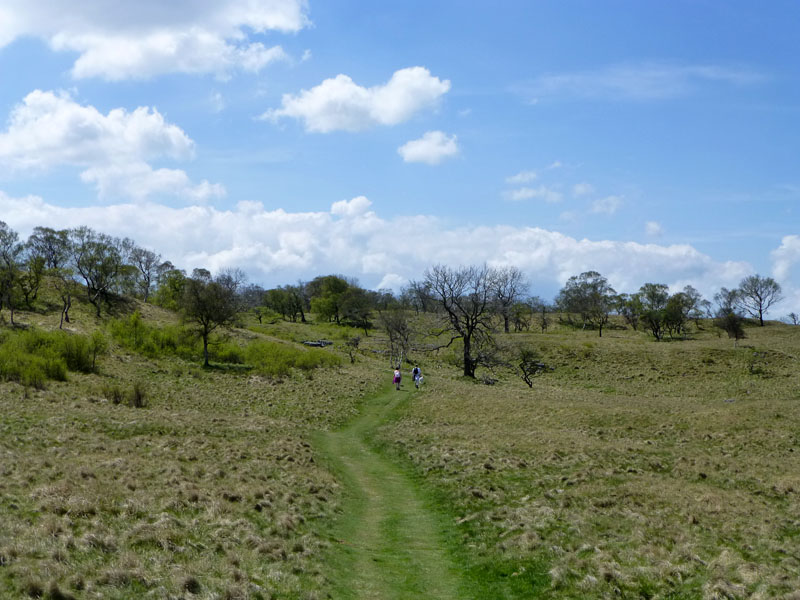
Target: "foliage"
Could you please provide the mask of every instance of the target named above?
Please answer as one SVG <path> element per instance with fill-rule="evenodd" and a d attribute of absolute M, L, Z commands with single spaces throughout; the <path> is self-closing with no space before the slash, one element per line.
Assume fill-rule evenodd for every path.
<path fill-rule="evenodd" d="M 753 275 L 744 278 L 741 282 L 736 297 L 736 304 L 743 311 L 758 319 L 760 326 L 764 327 L 764 315 L 771 306 L 783 300 L 781 287 L 772 277 L 762 277 L 758 275 Z"/>
<path fill-rule="evenodd" d="M 596 271 L 588 271 L 576 276 L 570 277 L 560 292 L 557 301 L 560 307 L 567 312 L 580 314 L 585 325 L 587 324 L 598 329 L 599 336 L 602 337 L 603 327 L 608 323 L 609 315 L 615 304 L 616 293 L 605 278 Z"/>
<path fill-rule="evenodd" d="M 95 357 L 99 354 L 98 339 L 60 331 L 29 330 L 6 332 L 0 339 L 0 381 L 16 381 L 24 385 L 41 388 L 47 380 L 66 381 L 68 371 L 90 373 L 96 369 Z"/>
<path fill-rule="evenodd" d="M 743 326 L 744 320 L 741 316 L 734 312 L 731 312 L 726 315 L 718 317 L 714 321 L 714 326 L 726 332 L 729 338 L 734 339 L 734 345 L 737 345 L 739 340 L 745 338 L 746 336 Z"/>
<path fill-rule="evenodd" d="M 181 305 L 182 311 L 187 321 L 192 322 L 196 325 L 203 342 L 203 348 L 204 366 L 209 366 L 209 351 L 208 347 L 210 334 L 220 326 L 226 327 L 232 324 L 238 312 L 237 289 L 241 281 L 239 273 L 223 272 L 213 279 L 208 271 L 201 269 L 195 269 L 192 277 L 186 280 Z"/>
<path fill-rule="evenodd" d="M 307 372 L 319 368 L 332 368 L 341 364 L 341 358 L 324 350 L 315 348 L 305 349 L 282 343 L 265 341 L 257 341 L 248 345 L 245 351 L 245 357 L 248 364 L 252 366 L 255 372 L 273 378 L 280 378 L 289 376 L 294 369 Z"/>

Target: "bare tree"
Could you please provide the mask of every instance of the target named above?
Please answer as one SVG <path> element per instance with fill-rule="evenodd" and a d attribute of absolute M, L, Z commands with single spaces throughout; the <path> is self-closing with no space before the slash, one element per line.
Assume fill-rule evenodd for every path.
<path fill-rule="evenodd" d="M 493 278 L 494 286 L 494 292 L 499 311 L 503 319 L 505 333 L 509 333 L 509 324 L 512 306 L 519 300 L 521 296 L 527 293 L 529 285 L 525 279 L 524 275 L 521 270 L 514 266 L 506 267 L 495 269 L 495 274 Z"/>
<path fill-rule="evenodd" d="M 758 275 L 753 275 L 745 278 L 741 281 L 736 299 L 738 306 L 743 310 L 755 318 L 758 317 L 760 326 L 764 327 L 764 315 L 772 305 L 782 301 L 781 287 L 775 280 L 769 277 L 762 277 Z"/>
<path fill-rule="evenodd" d="M 393 366 L 402 363 L 403 360 L 408 357 L 411 349 L 411 340 L 413 333 L 406 311 L 402 309 L 391 309 L 378 312 L 378 320 L 382 329 L 387 333 L 389 341 L 390 362 Z"/>
<path fill-rule="evenodd" d="M 486 266 L 479 267 L 473 266 L 455 269 L 442 265 L 435 265 L 425 272 L 425 281 L 448 321 L 447 329 L 452 333 L 451 343 L 457 339 L 461 339 L 463 346 L 463 375 L 475 378 L 475 369 L 479 361 L 480 348 L 491 341 L 493 307 L 494 303 L 496 271 Z"/>

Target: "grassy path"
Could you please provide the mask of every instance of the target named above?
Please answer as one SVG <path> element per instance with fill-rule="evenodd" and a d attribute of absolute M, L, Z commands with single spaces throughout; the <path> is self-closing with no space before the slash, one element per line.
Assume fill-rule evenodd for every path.
<path fill-rule="evenodd" d="M 333 598 L 396 599 L 453 599 L 469 597 L 444 543 L 446 522 L 427 506 L 414 482 L 397 466 L 371 449 L 365 440 L 369 433 L 382 423 L 399 403 L 409 401 L 410 393 L 391 388 L 366 402 L 362 413 L 344 429 L 319 435 L 318 447 L 345 485 L 345 505 L 335 533 L 338 544 L 330 556 L 335 572 Z"/>

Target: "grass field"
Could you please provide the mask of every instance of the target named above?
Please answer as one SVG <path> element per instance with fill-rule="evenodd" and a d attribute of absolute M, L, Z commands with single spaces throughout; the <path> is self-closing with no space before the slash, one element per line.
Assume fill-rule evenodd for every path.
<path fill-rule="evenodd" d="M 708 329 L 681 341 L 654 342 L 643 333 L 611 328 L 599 339 L 595 333 L 554 328 L 546 334 L 512 334 L 511 340 L 527 340 L 554 369 L 537 378 L 532 389 L 506 371 L 492 387 L 463 379 L 443 354 L 418 354 L 426 381 L 420 392 L 404 381 L 404 397 L 375 429 L 361 432 L 372 447 L 406 473 L 439 516 L 451 524 L 443 549 L 475 582 L 509 580 L 502 597 L 593 598 L 800 598 L 800 328 L 771 323 L 765 328 L 750 327 L 740 346 Z M 355 364 L 351 364 L 342 342 L 358 332 L 332 326 L 279 323 L 237 330 L 226 344 L 276 341 L 294 345 L 304 339 L 333 339 L 338 365 L 267 376 L 236 362 L 202 370 L 199 360 L 125 350 L 113 341 L 96 374 L 69 373 L 67 381 L 50 381 L 42 389 L 0 382 L 0 597 L 63 598 L 326 598 L 338 584 L 336 546 L 347 503 L 341 474 L 313 443 L 320 431 L 333 431 L 352 421 L 389 378 L 380 332 L 363 339 Z M 82 334 L 106 327 L 79 305 L 70 327 Z M 17 321 L 44 328 L 58 327 L 57 316 L 40 312 L 17 314 Z M 140 304 L 144 321 L 157 326 L 177 324 L 174 315 Z"/>
<path fill-rule="evenodd" d="M 559 332 L 528 336 L 554 371 L 538 378 L 533 390 L 509 380 L 492 387 L 465 382 L 450 370 L 428 371 L 425 393 L 406 407 L 399 419 L 381 431 L 385 446 L 401 460 L 407 456 L 432 488 L 439 490 L 441 502 L 456 511 L 465 544 L 489 566 L 507 563 L 515 577 L 531 558 L 547 573 L 547 598 L 799 598 L 800 570 L 800 328 L 772 324 L 765 328 L 748 328 L 749 339 L 735 348 L 731 341 L 712 332 L 698 333 L 691 340 L 659 343 L 630 331 L 612 331 L 600 338 L 589 332 Z"/>

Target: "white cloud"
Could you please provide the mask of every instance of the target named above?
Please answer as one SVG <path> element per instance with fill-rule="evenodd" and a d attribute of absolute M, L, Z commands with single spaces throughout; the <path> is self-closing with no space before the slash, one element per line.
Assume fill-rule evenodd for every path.
<path fill-rule="evenodd" d="M 118 107 L 104 115 L 92 106 L 79 105 L 68 94 L 37 90 L 27 95 L 11 112 L 7 131 L 0 132 L 0 165 L 12 170 L 45 170 L 64 165 L 84 169 L 80 176 L 83 181 L 94 184 L 102 198 L 117 194 L 140 199 L 155 194 L 169 194 L 199 200 L 224 194 L 222 186 L 205 182 L 194 186 L 185 171 L 170 169 L 153 169 L 147 161 L 165 158 L 177 160 L 191 159 L 194 154 L 194 143 L 179 126 L 167 123 L 157 110 L 141 106 L 130 112 Z"/>
<path fill-rule="evenodd" d="M 302 90 L 298 95 L 284 94 L 282 100 L 282 108 L 267 111 L 260 118 L 276 121 L 284 116 L 304 121 L 306 131 L 325 133 L 338 130 L 355 132 L 379 125 L 395 125 L 407 120 L 421 110 L 435 106 L 440 97 L 450 89 L 450 82 L 431 75 L 427 68 L 416 66 L 395 71 L 388 83 L 368 88 L 360 86 L 346 75 L 340 74 L 308 90 Z"/>
<path fill-rule="evenodd" d="M 612 195 L 596 200 L 592 203 L 591 212 L 598 214 L 604 214 L 613 215 L 622 205 L 622 197 Z"/>
<path fill-rule="evenodd" d="M 341 273 L 359 277 L 367 287 L 396 287 L 402 280 L 419 279 L 425 269 L 434 263 L 516 265 L 546 289 L 535 293 L 553 293 L 571 276 L 594 268 L 606 276 L 618 291 L 634 291 L 647 281 L 659 281 L 678 288 L 690 283 L 709 297 L 721 286 L 734 286 L 753 269 L 748 263 L 715 261 L 688 245 L 661 245 L 573 238 L 557 232 L 532 227 L 512 226 L 449 228 L 435 217 L 396 215 L 386 219 L 373 212 L 368 198 L 361 197 L 334 203 L 328 212 L 288 212 L 282 209 L 268 210 L 259 202 L 242 202 L 231 210 L 220 210 L 208 205 L 174 208 L 153 202 L 65 208 L 54 206 L 37 197 L 12 198 L 0 192 L 0 213 L 5 221 L 25 238 L 36 225 L 61 228 L 85 225 L 113 235 L 130 237 L 146 247 L 152 247 L 181 268 L 205 267 L 214 271 L 226 267 L 241 267 L 253 280 L 271 286 L 328 273 Z"/>
<path fill-rule="evenodd" d="M 539 186 L 538 188 L 524 187 L 509 191 L 505 194 L 507 198 L 513 201 L 521 201 L 536 198 L 541 199 L 549 203 L 555 203 L 559 202 L 563 199 L 563 195 L 558 191 L 545 186 Z"/>
<path fill-rule="evenodd" d="M 717 65 L 684 65 L 667 63 L 645 62 L 609 66 L 591 71 L 543 75 L 521 89 L 524 93 L 535 99 L 551 96 L 562 96 L 638 100 L 651 100 L 687 95 L 701 85 L 715 83 L 740 86 L 756 84 L 764 80 L 764 76 L 746 67 Z"/>
<path fill-rule="evenodd" d="M 594 193 L 594 188 L 591 184 L 587 183 L 578 183 L 573 186 L 572 191 L 574 197 L 580 197 L 588 195 Z"/>
<path fill-rule="evenodd" d="M 783 237 L 780 246 L 771 253 L 773 265 L 772 271 L 775 278 L 780 280 L 789 278 L 793 270 L 800 265 L 800 236 L 796 235 L 790 235 Z"/>
<path fill-rule="evenodd" d="M 436 165 L 446 158 L 454 156 L 458 154 L 459 150 L 457 143 L 457 138 L 455 135 L 449 136 L 441 131 L 428 131 L 421 138 L 410 141 L 398 148 L 398 152 L 403 158 L 404 162 L 422 162 L 431 165 Z"/>
<path fill-rule="evenodd" d="M 658 237 L 662 235 L 663 231 L 662 227 L 659 222 L 653 221 L 649 221 L 645 223 L 645 233 L 649 236 L 654 237 Z"/>
<path fill-rule="evenodd" d="M 524 170 L 512 176 L 507 177 L 505 181 L 509 184 L 516 185 L 521 184 L 528 183 L 536 179 L 538 175 L 535 171 L 531 170 Z"/>
<path fill-rule="evenodd" d="M 79 54 L 71 70 L 74 78 L 99 77 L 109 80 L 151 77 L 168 73 L 213 73 L 224 78 L 235 70 L 258 71 L 271 62 L 287 58 L 280 46 L 268 48 L 259 42 L 249 42 L 250 33 L 260 34 L 269 31 L 296 32 L 309 24 L 306 0 L 226 0 L 217 2 L 180 0 L 140 0 L 134 3 L 117 3 L 111 8 L 103 0 L 84 0 L 72 4 L 57 0 L 6 0 L 0 10 L 0 47 L 22 37 L 35 37 L 45 40 L 53 50 Z"/>

